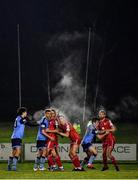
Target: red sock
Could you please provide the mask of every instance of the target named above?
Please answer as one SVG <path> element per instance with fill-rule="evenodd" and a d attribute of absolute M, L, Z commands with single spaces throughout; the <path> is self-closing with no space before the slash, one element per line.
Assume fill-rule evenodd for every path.
<path fill-rule="evenodd" d="M 58 166 L 58 167 L 62 167 L 62 165 L 61 160 L 59 155 L 55 157 L 55 160 Z"/>
<path fill-rule="evenodd" d="M 107 167 L 107 158 L 106 154 L 103 154 L 103 161 L 104 167 Z"/>
<path fill-rule="evenodd" d="M 52 155 L 48 155 L 47 160 L 48 158 L 48 163 L 49 167 L 53 166 L 55 164 L 53 160 Z"/>
<path fill-rule="evenodd" d="M 74 166 L 77 168 L 81 167 L 79 159 L 77 155 L 76 155 L 72 157 L 70 157 Z"/>
<path fill-rule="evenodd" d="M 113 165 L 116 166 L 117 164 L 115 159 L 113 155 L 111 158 L 111 160 Z"/>

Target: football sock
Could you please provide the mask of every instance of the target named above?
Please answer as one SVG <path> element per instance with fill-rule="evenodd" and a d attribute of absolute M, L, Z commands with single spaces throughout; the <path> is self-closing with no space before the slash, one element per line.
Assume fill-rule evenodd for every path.
<path fill-rule="evenodd" d="M 62 167 L 62 162 L 61 164 L 60 156 L 59 155 L 55 157 L 55 160 L 58 166 L 58 167 Z"/>
<path fill-rule="evenodd" d="M 43 156 L 41 156 L 40 161 L 40 168 L 43 168 L 44 166 L 45 161 L 45 157 Z"/>
<path fill-rule="evenodd" d="M 88 162 L 90 164 L 92 164 L 96 157 L 96 155 L 91 155 Z"/>
<path fill-rule="evenodd" d="M 9 167 L 13 162 L 13 157 L 9 157 L 8 162 Z"/>
<path fill-rule="evenodd" d="M 107 158 L 106 154 L 103 154 L 103 161 L 104 167 L 107 167 Z"/>
<path fill-rule="evenodd" d="M 47 160 L 48 158 L 48 163 L 49 167 L 50 167 L 56 164 L 54 163 L 52 155 L 48 155 Z"/>
<path fill-rule="evenodd" d="M 116 161 L 113 155 L 111 158 L 111 160 L 113 165 L 116 166 L 117 166 L 117 165 Z"/>
<path fill-rule="evenodd" d="M 14 157 L 13 158 L 13 166 L 15 166 L 16 167 L 18 159 L 18 157 L 16 156 Z"/>
<path fill-rule="evenodd" d="M 79 159 L 77 155 L 76 155 L 72 157 L 70 156 L 71 159 L 73 164 L 76 168 L 80 168 L 81 167 Z"/>
<path fill-rule="evenodd" d="M 35 160 L 34 168 L 38 168 L 38 166 L 40 162 L 40 157 L 36 157 Z"/>

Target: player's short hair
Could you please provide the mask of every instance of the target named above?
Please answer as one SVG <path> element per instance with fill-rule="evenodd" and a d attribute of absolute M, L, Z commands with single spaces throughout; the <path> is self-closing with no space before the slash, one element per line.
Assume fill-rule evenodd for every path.
<path fill-rule="evenodd" d="M 101 111 L 100 109 L 98 113 L 102 113 L 106 114 L 106 111 L 103 109 L 101 109 Z"/>
<path fill-rule="evenodd" d="M 92 123 L 97 121 L 100 120 L 96 117 L 93 117 L 92 119 Z"/>
<path fill-rule="evenodd" d="M 55 109 L 51 109 L 51 111 L 53 111 L 56 115 L 56 110 Z"/>
<path fill-rule="evenodd" d="M 51 112 L 51 109 L 45 109 L 45 113 L 50 112 Z"/>
<path fill-rule="evenodd" d="M 27 108 L 25 107 L 21 107 L 17 109 L 17 114 L 20 115 L 21 115 L 25 112 L 27 112 Z"/>

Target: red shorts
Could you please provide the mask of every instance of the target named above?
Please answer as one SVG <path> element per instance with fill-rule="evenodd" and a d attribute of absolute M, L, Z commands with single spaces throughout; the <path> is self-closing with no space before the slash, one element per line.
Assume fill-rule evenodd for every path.
<path fill-rule="evenodd" d="M 114 138 L 110 139 L 104 141 L 102 147 L 104 148 L 102 149 L 109 147 L 111 147 L 113 149 L 116 142 Z"/>
<path fill-rule="evenodd" d="M 52 149 L 56 147 L 57 149 L 58 145 L 58 142 L 57 141 L 53 141 L 49 140 L 48 142 L 47 140 L 47 147 L 48 149 Z"/>

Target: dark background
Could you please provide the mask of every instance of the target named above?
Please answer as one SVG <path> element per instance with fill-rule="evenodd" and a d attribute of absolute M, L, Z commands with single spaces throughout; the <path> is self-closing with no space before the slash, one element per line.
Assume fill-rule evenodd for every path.
<path fill-rule="evenodd" d="M 88 28 L 91 27 L 92 32 L 102 39 L 102 44 L 106 44 L 104 49 L 105 55 L 102 61 L 102 67 L 100 72 L 99 93 L 101 92 L 104 98 L 96 102 L 101 104 L 107 108 L 121 114 L 120 119 L 121 117 L 124 121 L 129 120 L 137 121 L 138 97 L 138 91 L 137 48 L 137 10 L 136 1 L 130 0 L 93 0 L 89 1 L 57 0 L 27 0 L 9 1 L 5 0 L 0 2 L 0 80 L 1 84 L 0 93 L 0 109 L 1 121 L 7 121 L 11 119 L 15 116 L 18 105 L 18 65 L 17 42 L 17 24 L 20 24 L 20 37 L 21 59 L 22 85 L 22 105 L 27 107 L 31 113 L 48 105 L 47 84 L 47 62 L 50 64 L 50 84 L 52 89 L 57 82 L 59 77 L 51 70 L 55 63 L 60 63 L 59 58 L 57 62 L 51 60 L 52 54 L 58 54 L 55 50 L 50 53 L 46 47 L 46 45 L 50 38 L 55 34 L 67 32 L 71 33 L 75 31 L 86 34 L 88 34 Z M 93 97 L 95 93 L 93 89 L 93 84 L 96 84 L 96 80 L 97 66 L 94 66 L 92 59 L 97 56 L 98 52 L 95 45 L 91 43 L 90 58 L 90 62 L 88 82 L 88 99 L 87 103 L 92 106 Z M 85 84 L 84 72 L 79 76 L 83 80 L 83 84 Z M 85 41 L 85 48 L 84 50 L 87 54 L 87 44 Z M 86 63 L 85 62 L 82 71 L 85 71 L 85 67 Z"/>

